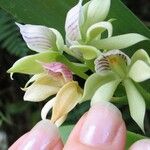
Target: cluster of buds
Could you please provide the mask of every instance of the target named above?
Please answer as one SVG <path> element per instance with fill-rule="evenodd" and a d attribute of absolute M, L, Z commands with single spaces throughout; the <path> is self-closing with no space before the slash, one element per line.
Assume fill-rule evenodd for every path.
<path fill-rule="evenodd" d="M 61 34 L 55 29 L 39 25 L 24 25 L 16 23 L 19 28 L 23 38 L 30 49 L 38 53 L 38 54 L 27 56 L 17 61 L 8 71 L 10 73 L 14 73 L 18 72 L 33 75 L 22 90 L 25 90 L 24 100 L 28 101 L 37 102 L 42 101 L 52 96 L 54 97 L 46 103 L 41 112 L 42 119 L 46 119 L 48 112 L 52 108 L 51 120 L 59 127 L 65 120 L 68 114 L 77 104 L 87 100 L 91 100 L 91 105 L 95 105 L 99 101 L 110 101 L 114 98 L 113 96 L 116 89 L 121 84 L 125 87 L 131 115 L 138 125 L 144 130 L 143 123 L 145 112 L 145 102 L 143 97 L 136 87 L 135 83 L 144 81 L 150 78 L 150 59 L 147 53 L 143 50 L 139 50 L 133 55 L 131 59 L 119 49 L 123 49 L 144 40 L 148 40 L 147 38 L 139 34 L 135 33 L 113 36 L 113 27 L 112 23 L 114 19 L 105 20 L 108 16 L 111 4 L 111 0 L 92 0 L 82 6 L 82 0 L 68 12 L 66 17 L 65 28 L 66 35 L 64 41 Z M 73 80 L 73 74 L 75 74 L 82 78 L 87 79 L 83 90 L 79 85 L 78 82 Z M 78 60 L 78 64 L 69 60 L 62 54 L 66 53 L 74 57 Z M 87 69 L 94 72 L 89 77 L 86 73 Z M 106 32 L 108 36 L 104 36 Z"/>

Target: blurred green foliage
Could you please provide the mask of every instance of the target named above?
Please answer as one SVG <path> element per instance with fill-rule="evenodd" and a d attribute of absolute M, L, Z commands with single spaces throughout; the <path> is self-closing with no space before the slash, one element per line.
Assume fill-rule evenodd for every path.
<path fill-rule="evenodd" d="M 16 25 L 15 26 L 15 21 L 12 16 L 5 12 L 4 10 L 0 9 L 0 39 L 1 47 L 3 50 L 5 47 L 7 51 L 11 54 L 16 55 L 14 56 L 19 56 L 21 57 L 26 55 L 28 51 L 28 49 L 26 45 L 22 39 L 20 37 L 20 33 Z"/>

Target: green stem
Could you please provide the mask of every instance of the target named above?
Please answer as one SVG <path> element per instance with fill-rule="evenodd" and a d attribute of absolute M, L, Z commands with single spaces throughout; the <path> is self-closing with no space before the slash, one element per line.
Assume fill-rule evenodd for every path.
<path fill-rule="evenodd" d="M 88 68 L 94 73 L 95 72 L 94 65 L 94 61 L 92 60 L 85 60 L 85 63 Z"/>

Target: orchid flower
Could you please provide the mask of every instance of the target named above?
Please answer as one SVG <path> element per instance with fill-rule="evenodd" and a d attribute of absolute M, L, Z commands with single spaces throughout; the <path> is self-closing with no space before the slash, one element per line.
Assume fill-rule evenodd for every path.
<path fill-rule="evenodd" d="M 33 76 L 27 83 L 23 89 L 25 91 L 24 100 L 28 101 L 37 102 L 42 101 L 50 97 L 55 95 L 55 97 L 48 101 L 42 109 L 41 114 L 42 119 L 46 119 L 48 112 L 52 107 L 52 114 L 51 119 L 58 127 L 63 123 L 67 116 L 67 115 L 76 105 L 84 100 L 88 100 L 92 98 L 91 105 L 96 104 L 98 100 L 102 100 L 106 101 L 111 100 L 116 89 L 121 82 L 124 85 L 128 98 L 131 116 L 144 131 L 143 123 L 145 112 L 145 104 L 143 96 L 138 90 L 135 84 L 137 82 L 141 82 L 150 78 L 150 59 L 147 53 L 143 50 L 139 50 L 133 55 L 131 59 L 125 54 L 119 50 L 111 50 L 114 49 L 122 49 L 128 47 L 144 40 L 148 40 L 147 38 L 139 34 L 133 33 L 123 34 L 125 35 L 112 36 L 113 32 L 112 19 L 107 20 L 111 4 L 111 0 L 92 0 L 82 6 L 82 0 L 79 0 L 78 4 L 69 10 L 66 16 L 65 27 L 66 36 L 64 41 L 60 32 L 55 29 L 39 25 L 32 25 L 28 24 L 24 25 L 16 23 L 20 30 L 20 32 L 28 47 L 32 50 L 38 52 L 38 54 L 27 56 L 17 61 L 8 71 L 10 73 L 25 73 Z M 82 90 L 76 81 L 73 81 L 73 77 L 72 72 L 86 80 L 84 91 Z M 80 60 L 80 63 L 76 63 L 72 62 L 63 55 L 63 51 L 70 55 L 71 55 Z M 89 77 L 86 73 L 89 69 L 97 72 Z M 137 107 L 140 111 L 136 111 Z M 140 71 L 144 72 L 141 75 Z M 95 70 L 93 69 L 95 64 Z"/>
<path fill-rule="evenodd" d="M 31 101 L 42 101 L 46 99 L 48 97 L 57 93 L 62 86 L 69 81 L 72 81 L 73 79 L 71 71 L 68 68 L 68 67 L 61 63 L 57 62 L 52 62 L 54 63 L 43 63 L 44 72 L 39 74 L 35 74 L 27 83 L 25 86 L 24 90 L 26 91 L 24 96 L 24 100 Z M 33 84 L 32 84 L 28 87 L 29 84 L 32 83 L 33 81 Z"/>
<path fill-rule="evenodd" d="M 72 110 L 81 99 L 82 95 L 82 90 L 79 86 L 77 82 L 73 81 L 73 77 L 71 72 L 68 68 L 68 67 L 61 63 L 57 62 L 52 62 L 54 63 L 43 63 L 44 72 L 39 74 L 35 74 L 27 83 L 25 86 L 24 90 L 26 91 L 24 96 L 24 100 L 28 101 L 37 102 L 42 101 L 51 96 L 56 94 L 56 96 L 46 103 L 46 104 L 43 108 L 41 113 L 42 119 L 46 119 L 47 114 L 52 107 L 53 107 L 52 116 L 51 120 L 57 124 L 58 126 L 64 121 L 66 117 L 68 112 Z M 31 83 L 33 83 L 29 86 L 27 86 Z"/>
<path fill-rule="evenodd" d="M 86 82 L 85 85 L 85 89 L 83 97 L 83 99 L 87 99 L 92 98 L 91 102 L 91 106 L 95 104 L 99 101 L 109 101 L 111 100 L 113 96 L 115 91 L 120 83 L 122 83 L 125 88 L 128 100 L 130 111 L 131 116 L 138 125 L 144 132 L 144 125 L 143 125 L 145 113 L 146 108 L 144 99 L 142 95 L 135 85 L 136 82 L 142 82 L 148 79 L 150 79 L 150 58 L 147 53 L 143 50 L 142 49 L 135 52 L 131 59 L 125 54 L 119 50 L 112 50 L 103 54 L 95 60 L 95 67 L 96 73 L 90 76 Z M 91 88 L 93 84 L 95 88 L 90 91 L 90 86 Z"/>
<path fill-rule="evenodd" d="M 133 33 L 116 36 L 112 37 L 113 32 L 113 28 L 112 23 L 113 19 L 106 21 L 105 20 L 108 15 L 110 8 L 111 0 L 92 0 L 82 6 L 82 0 L 79 0 L 78 4 L 68 11 L 66 18 L 65 26 L 66 38 L 66 46 L 60 33 L 55 29 L 39 25 L 34 25 L 26 24 L 28 25 L 23 25 L 16 23 L 20 29 L 23 38 L 27 44 L 30 49 L 36 51 L 36 52 L 55 51 L 61 52 L 64 51 L 73 56 L 81 61 L 87 60 L 91 60 L 97 58 L 101 54 L 100 50 L 105 49 L 105 50 L 118 49 L 122 49 L 144 40 L 147 40 L 147 38 L 141 35 Z M 108 33 L 107 37 L 104 38 L 103 34 L 107 31 Z M 125 42 L 126 38 L 127 40 L 132 42 Z"/>
<path fill-rule="evenodd" d="M 143 36 L 135 33 L 121 35 L 112 37 L 113 31 L 113 27 L 111 22 L 115 19 L 111 19 L 107 21 L 104 20 L 107 18 L 110 9 L 111 1 L 112 0 L 92 0 L 82 6 L 82 0 L 79 0 L 79 3 L 75 6 L 67 13 L 65 25 L 66 37 L 66 43 L 69 48 L 69 53 L 80 60 L 91 60 L 97 57 L 101 54 L 99 50 L 103 50 L 120 49 L 125 48 L 135 44 L 136 43 L 148 39 Z M 106 31 L 108 32 L 107 37 L 104 38 L 103 32 L 104 34 Z M 127 43 L 125 41 L 128 39 Z M 86 56 L 85 54 L 86 51 Z"/>

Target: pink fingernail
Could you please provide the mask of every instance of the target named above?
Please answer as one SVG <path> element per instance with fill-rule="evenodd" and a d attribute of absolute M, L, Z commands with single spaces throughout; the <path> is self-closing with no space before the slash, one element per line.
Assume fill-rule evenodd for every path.
<path fill-rule="evenodd" d="M 143 140 L 137 141 L 136 143 L 131 146 L 130 150 L 150 150 L 150 139 L 145 139 Z"/>
<path fill-rule="evenodd" d="M 20 146 L 19 148 L 22 150 L 34 150 L 32 149 L 41 150 L 47 150 L 50 148 L 48 147 L 52 142 L 52 145 L 56 144 L 58 142 L 59 136 L 58 130 L 56 126 L 49 121 L 51 120 L 43 120 L 41 121 L 35 125 L 35 126 L 29 133 L 28 137 L 23 142 Z"/>
<path fill-rule="evenodd" d="M 102 144 L 108 143 L 112 143 L 115 138 L 115 137 L 117 134 L 117 132 L 122 123 L 122 116 L 120 112 L 113 104 L 106 102 L 102 103 L 98 103 L 90 109 L 90 110 L 87 115 L 87 117 L 81 129 L 80 137 L 80 141 L 85 144 L 96 147 Z"/>

